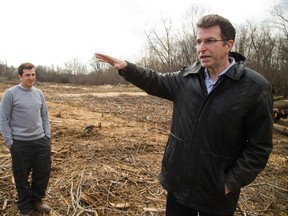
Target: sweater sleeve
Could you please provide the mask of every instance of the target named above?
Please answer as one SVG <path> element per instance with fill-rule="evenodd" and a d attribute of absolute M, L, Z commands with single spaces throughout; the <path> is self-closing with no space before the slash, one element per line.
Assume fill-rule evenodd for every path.
<path fill-rule="evenodd" d="M 8 90 L 4 92 L 1 103 L 0 120 L 1 132 L 6 144 L 8 145 L 12 145 L 13 143 L 10 125 L 9 123 L 11 118 L 12 107 L 13 101 L 13 97 L 11 93 Z"/>
<path fill-rule="evenodd" d="M 45 97 L 42 91 L 41 92 L 42 103 L 41 112 L 41 116 L 42 120 L 43 128 L 45 135 L 46 136 L 50 138 L 51 134 L 51 128 L 49 119 L 49 115 L 48 108 L 46 102 Z"/>

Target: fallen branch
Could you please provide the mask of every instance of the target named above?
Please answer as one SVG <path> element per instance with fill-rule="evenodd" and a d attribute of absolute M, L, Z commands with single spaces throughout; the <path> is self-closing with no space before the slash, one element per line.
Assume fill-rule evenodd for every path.
<path fill-rule="evenodd" d="M 74 214 L 72 215 L 78 214 L 77 215 L 76 216 L 80 215 L 85 212 L 89 213 L 93 213 L 96 216 L 98 216 L 97 211 L 93 210 L 87 209 L 81 206 L 80 203 L 82 192 L 82 185 L 84 170 L 85 168 L 81 171 L 80 178 L 77 189 L 76 193 L 76 197 L 74 197 L 73 188 L 73 179 L 72 177 L 71 184 L 71 188 L 70 192 L 71 200 L 74 210 Z M 80 209 L 80 212 L 78 213 L 77 212 L 77 209 Z"/>

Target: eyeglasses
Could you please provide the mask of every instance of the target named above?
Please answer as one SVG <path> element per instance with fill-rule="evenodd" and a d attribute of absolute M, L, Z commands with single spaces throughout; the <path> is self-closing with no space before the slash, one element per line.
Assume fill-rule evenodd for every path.
<path fill-rule="evenodd" d="M 200 46 L 203 42 L 203 44 L 208 46 L 213 44 L 219 41 L 227 41 L 230 39 L 216 40 L 218 39 L 206 38 L 208 39 L 200 40 L 196 40 L 195 46 Z"/>

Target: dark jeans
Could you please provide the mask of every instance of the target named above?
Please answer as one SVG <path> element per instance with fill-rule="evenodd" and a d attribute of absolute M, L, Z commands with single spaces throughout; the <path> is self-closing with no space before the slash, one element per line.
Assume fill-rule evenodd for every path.
<path fill-rule="evenodd" d="M 166 216 L 198 216 L 198 212 L 199 213 L 199 216 L 225 216 L 223 215 L 218 215 L 208 214 L 203 212 L 199 212 L 198 211 L 191 208 L 185 206 L 177 202 L 176 198 L 172 195 L 169 192 L 167 196 L 166 212 Z M 227 216 L 233 216 L 233 214 L 231 215 L 224 215 Z"/>
<path fill-rule="evenodd" d="M 50 175 L 51 167 L 51 151 L 50 140 L 47 136 L 36 140 L 28 141 L 13 140 L 13 144 L 11 148 L 12 164 L 12 168 L 16 186 L 18 197 L 17 205 L 19 209 L 22 214 L 28 213 L 32 207 L 32 202 L 36 201 L 40 201 L 45 195 L 46 188 L 47 188 Z M 29 176 L 32 171 L 31 182 Z"/>

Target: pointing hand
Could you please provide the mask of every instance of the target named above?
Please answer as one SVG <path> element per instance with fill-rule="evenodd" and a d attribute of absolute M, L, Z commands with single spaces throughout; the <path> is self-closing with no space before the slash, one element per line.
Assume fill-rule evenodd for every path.
<path fill-rule="evenodd" d="M 106 55 L 98 53 L 95 54 L 95 55 L 98 61 L 110 64 L 113 67 L 118 70 L 124 69 L 128 65 L 126 61 L 122 60 Z"/>

